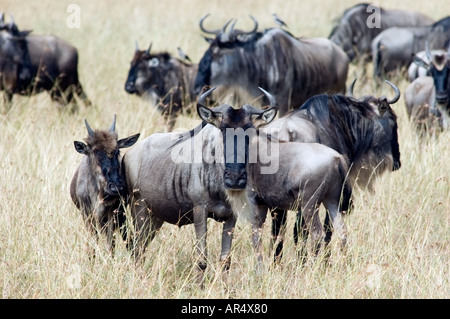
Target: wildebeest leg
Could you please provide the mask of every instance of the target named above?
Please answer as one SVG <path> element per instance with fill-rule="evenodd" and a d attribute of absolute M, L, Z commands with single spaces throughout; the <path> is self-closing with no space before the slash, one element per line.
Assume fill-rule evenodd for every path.
<path fill-rule="evenodd" d="M 61 94 L 61 92 L 59 88 L 55 86 L 51 91 L 50 94 L 52 100 L 58 103 L 61 107 L 67 104 L 65 100 Z"/>
<path fill-rule="evenodd" d="M 297 247 L 299 238 L 300 236 L 301 241 L 300 245 L 301 245 L 300 249 L 298 251 L 298 255 L 302 264 L 306 263 L 307 251 L 306 244 L 308 237 L 309 233 L 304 219 L 302 216 L 302 213 L 300 209 L 297 213 L 297 216 L 296 221 L 294 227 L 294 242 Z"/>
<path fill-rule="evenodd" d="M 324 226 L 325 236 L 324 243 L 325 241 L 325 246 L 327 246 L 331 240 L 331 239 L 333 232 L 332 224 L 331 224 L 329 212 L 327 210 L 327 214 L 325 215 Z"/>
<path fill-rule="evenodd" d="M 230 253 L 232 242 L 234 229 L 236 222 L 236 217 L 232 214 L 225 222 L 223 225 L 222 238 L 222 246 L 220 260 L 222 267 L 223 272 L 222 277 L 223 282 L 226 283 L 227 275 L 230 268 L 231 262 L 231 257 Z"/>
<path fill-rule="evenodd" d="M 7 92 L 5 89 L 3 98 L 5 107 L 4 110 L 5 115 L 11 109 L 12 103 L 13 94 L 8 91 Z"/>
<path fill-rule="evenodd" d="M 139 198 L 135 193 L 131 200 L 131 212 L 133 219 L 135 231 L 133 242 L 133 255 L 136 261 L 139 262 L 143 255 L 149 242 L 154 238 L 158 229 L 162 227 L 163 221 L 153 216 L 152 213 L 143 200 Z"/>
<path fill-rule="evenodd" d="M 261 273 L 263 265 L 262 242 L 262 226 L 264 223 L 267 215 L 268 207 L 266 206 L 259 206 L 252 203 L 252 210 L 254 218 L 252 225 L 252 244 L 255 252 L 257 256 L 257 271 Z"/>
<path fill-rule="evenodd" d="M 347 241 L 347 230 L 342 212 L 339 211 L 339 205 L 337 204 L 330 204 L 332 205 L 327 205 L 328 212 L 330 216 L 331 221 L 333 228 L 336 232 L 337 235 L 340 240 L 341 244 L 341 249 L 344 249 L 346 245 Z"/>
<path fill-rule="evenodd" d="M 198 281 L 203 289 L 204 273 L 206 269 L 207 265 L 207 243 L 206 239 L 207 231 L 207 212 L 206 207 L 202 206 L 195 206 L 193 210 L 194 223 L 197 241 L 196 244 L 196 249 L 198 256 L 198 263 L 197 263 L 199 271 Z"/>
<path fill-rule="evenodd" d="M 115 236 L 114 238 L 115 224 L 114 213 L 112 209 L 110 209 L 106 215 L 105 225 L 101 228 L 106 232 L 107 246 L 107 248 L 111 255 L 111 257 L 114 257 L 115 249 Z"/>
<path fill-rule="evenodd" d="M 325 233 L 324 244 L 324 259 L 327 263 L 330 256 L 330 251 L 329 246 L 328 246 L 331 240 L 333 232 L 333 228 L 332 224 L 330 220 L 330 214 L 328 210 L 326 211 L 324 223 L 323 225 Z"/>
<path fill-rule="evenodd" d="M 272 219 L 272 244 L 275 249 L 274 256 L 274 262 L 277 263 L 281 262 L 282 254 L 283 244 L 285 232 L 286 221 L 287 211 L 279 209 L 275 209 L 271 211 Z"/>
<path fill-rule="evenodd" d="M 303 231 L 311 232 L 311 239 L 313 252 L 316 257 L 319 252 L 323 235 L 323 228 L 320 222 L 319 215 L 319 209 L 318 205 L 314 203 L 314 202 L 311 198 L 308 203 L 302 209 L 302 217 L 304 220 L 304 224 L 302 221 L 302 225 Z"/>
<path fill-rule="evenodd" d="M 89 99 L 84 91 L 84 90 L 81 84 L 78 82 L 75 86 L 74 90 L 77 95 L 81 98 L 86 107 L 91 106 L 92 104 L 92 103 Z"/>
<path fill-rule="evenodd" d="M 86 250 L 89 258 L 92 262 L 95 258 L 95 249 L 94 244 L 98 242 L 98 235 L 95 218 L 93 213 L 85 210 L 83 208 L 82 212 L 84 221 L 87 229 L 90 234 L 92 239 L 94 239 L 94 242 L 92 243 L 88 240 L 86 243 Z"/>

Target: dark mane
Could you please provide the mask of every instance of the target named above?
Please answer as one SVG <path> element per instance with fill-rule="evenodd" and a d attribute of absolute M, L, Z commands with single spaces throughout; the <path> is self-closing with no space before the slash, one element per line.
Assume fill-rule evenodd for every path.
<path fill-rule="evenodd" d="M 432 25 L 432 29 L 440 27 L 441 28 L 443 28 L 443 31 L 446 32 L 450 30 L 450 16 L 446 16 L 448 17 L 443 18 L 440 20 L 436 22 Z"/>
<path fill-rule="evenodd" d="M 375 128 L 376 121 L 375 120 L 377 115 L 370 104 L 342 95 L 328 95 L 324 94 L 315 96 L 307 100 L 299 109 L 293 112 L 304 111 L 320 132 L 319 137 L 319 142 L 327 145 L 347 156 L 351 162 L 357 159 L 372 146 L 376 129 Z"/>

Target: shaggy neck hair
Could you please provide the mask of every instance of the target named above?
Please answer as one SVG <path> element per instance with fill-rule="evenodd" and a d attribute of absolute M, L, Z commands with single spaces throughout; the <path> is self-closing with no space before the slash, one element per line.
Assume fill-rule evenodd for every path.
<path fill-rule="evenodd" d="M 385 133 L 383 126 L 380 122 L 378 113 L 371 105 L 342 95 L 319 95 L 308 100 L 299 110 L 306 110 L 308 116 L 318 129 L 319 133 L 319 142 L 327 145 L 335 149 L 348 158 L 351 163 L 361 158 L 365 153 L 389 142 L 391 136 Z M 396 116 L 392 112 L 393 120 L 396 121 Z"/>

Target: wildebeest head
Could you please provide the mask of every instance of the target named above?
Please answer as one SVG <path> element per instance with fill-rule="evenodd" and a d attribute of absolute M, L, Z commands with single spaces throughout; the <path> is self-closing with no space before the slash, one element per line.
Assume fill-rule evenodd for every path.
<path fill-rule="evenodd" d="M 152 43 L 147 50 L 140 50 L 136 41 L 135 51 L 134 56 L 130 64 L 130 67 L 125 85 L 125 89 L 128 93 L 133 94 L 141 95 L 152 87 L 152 74 L 152 69 L 158 67 L 159 61 L 157 57 L 152 56 L 150 52 Z"/>
<path fill-rule="evenodd" d="M 119 161 L 120 149 L 132 146 L 139 138 L 139 133 L 123 139 L 118 140 L 118 135 L 115 130 L 116 120 L 115 115 L 113 122 L 109 130 L 93 130 L 85 119 L 85 123 L 89 136 L 85 139 L 85 143 L 78 141 L 74 141 L 74 145 L 77 152 L 87 156 L 89 160 L 89 165 L 94 179 L 95 186 L 99 191 L 103 198 L 113 196 L 125 195 L 126 185 L 121 172 L 121 166 Z"/>
<path fill-rule="evenodd" d="M 443 106 L 448 109 L 450 114 L 450 53 L 444 53 L 432 56 L 427 44 L 426 46 L 426 54 L 428 59 L 431 63 L 428 63 L 416 55 L 413 56 L 413 62 L 426 69 L 432 78 L 433 78 L 436 92 L 436 103 Z"/>
<path fill-rule="evenodd" d="M 131 94 L 143 95 L 147 94 L 154 95 L 160 98 L 169 92 L 164 92 L 165 78 L 168 71 L 172 67 L 169 61 L 171 58 L 170 54 L 166 52 L 155 54 L 151 54 L 151 43 L 147 50 L 140 50 L 136 42 L 136 47 L 133 59 L 132 59 L 127 79 L 125 85 L 125 90 Z"/>
<path fill-rule="evenodd" d="M 390 105 L 396 103 L 399 99 L 401 94 L 397 86 L 386 80 L 384 81 L 393 88 L 395 95 L 392 99 L 389 99 L 385 96 L 377 97 L 370 95 L 366 95 L 358 98 L 358 100 L 371 105 L 373 109 L 378 116 L 378 119 L 383 128 L 385 137 L 383 140 L 388 142 L 390 146 L 390 150 L 393 157 L 393 165 L 392 170 L 397 170 L 401 167 L 399 146 L 398 139 L 398 132 L 397 117 Z M 353 90 L 356 79 L 355 79 L 350 86 L 347 94 L 353 98 Z"/>
<path fill-rule="evenodd" d="M 31 68 L 27 44 L 26 37 L 31 31 L 19 31 L 19 30 L 12 17 L 10 23 L 6 24 L 4 22 L 3 13 L 0 17 L 0 64 L 1 78 L 0 88 L 13 92 L 25 88 L 21 87 L 21 83 L 28 84 L 31 80 Z"/>
<path fill-rule="evenodd" d="M 230 20 L 219 30 L 207 30 L 203 25 L 204 20 L 210 15 L 208 14 L 201 18 L 199 25 L 201 30 L 205 33 L 215 35 L 215 38 L 205 38 L 210 44 L 210 46 L 203 56 L 199 63 L 198 72 L 195 81 L 195 93 L 199 94 L 204 86 L 219 83 L 217 79 L 213 78 L 215 73 L 214 70 L 221 67 L 222 72 L 226 70 L 232 70 L 229 72 L 233 72 L 233 68 L 224 68 L 228 65 L 232 65 L 231 59 L 233 58 L 232 54 L 233 50 L 243 45 L 255 35 L 258 27 L 258 23 L 254 17 L 250 16 L 254 23 L 254 28 L 250 31 L 245 31 L 234 29 L 235 20 L 228 31 L 225 31 L 232 20 Z M 222 84 L 227 85 L 227 83 Z"/>
<path fill-rule="evenodd" d="M 366 9 L 371 4 L 365 3 L 360 3 L 346 10 L 340 20 L 338 25 L 333 28 L 329 36 L 329 39 L 341 47 L 352 62 L 359 54 L 363 54 L 370 46 L 371 41 L 373 37 L 370 33 L 374 30 L 367 27 L 367 22 L 371 12 Z"/>
<path fill-rule="evenodd" d="M 206 122 L 215 126 L 220 129 L 223 137 L 225 163 L 224 178 L 224 185 L 227 190 L 240 191 L 246 188 L 247 182 L 247 170 L 246 166 L 249 158 L 249 146 L 250 140 L 256 133 L 258 128 L 271 122 L 277 114 L 278 108 L 274 97 L 264 90 L 260 89 L 270 101 L 270 107 L 265 110 L 258 109 L 250 105 L 245 105 L 239 109 L 235 109 L 231 106 L 226 104 L 210 109 L 204 106 L 205 98 L 216 88 L 214 87 L 201 95 L 197 105 L 197 111 L 200 117 Z"/>

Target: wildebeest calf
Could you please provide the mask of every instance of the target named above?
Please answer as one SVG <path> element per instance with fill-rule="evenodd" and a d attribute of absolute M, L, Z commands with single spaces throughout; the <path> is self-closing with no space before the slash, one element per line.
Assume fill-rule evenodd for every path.
<path fill-rule="evenodd" d="M 120 153 L 120 149 L 132 146 L 137 140 L 140 134 L 136 134 L 126 138 L 118 140 L 118 136 L 115 130 L 116 117 L 115 115 L 110 130 L 99 130 L 93 131 L 85 119 L 85 124 L 88 132 L 88 136 L 85 140 L 86 144 L 80 141 L 74 141 L 75 150 L 79 153 L 85 155 L 82 160 L 73 177 L 70 187 L 70 194 L 75 205 L 81 212 L 86 226 L 95 239 L 98 240 L 98 231 L 106 233 L 108 250 L 113 254 L 115 243 L 113 234 L 115 229 L 123 226 L 125 219 L 123 211 L 121 207 L 121 197 L 127 196 L 127 189 L 124 177 L 122 176 L 121 167 L 119 159 Z M 125 230 L 124 228 L 122 234 L 125 235 Z M 89 256 L 94 256 L 92 251 Z"/>

